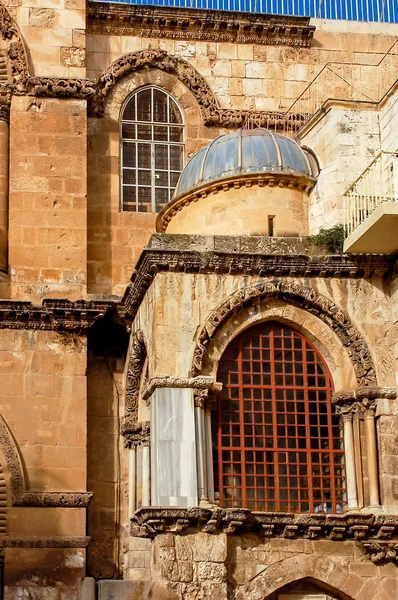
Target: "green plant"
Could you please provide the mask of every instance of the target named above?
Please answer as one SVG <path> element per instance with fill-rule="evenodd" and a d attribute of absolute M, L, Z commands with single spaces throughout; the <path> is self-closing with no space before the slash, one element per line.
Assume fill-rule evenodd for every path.
<path fill-rule="evenodd" d="M 343 224 L 336 224 L 332 228 L 328 229 L 321 228 L 318 234 L 310 236 L 310 240 L 313 244 L 326 250 L 331 254 L 343 254 L 343 246 L 345 238 L 345 232 Z"/>

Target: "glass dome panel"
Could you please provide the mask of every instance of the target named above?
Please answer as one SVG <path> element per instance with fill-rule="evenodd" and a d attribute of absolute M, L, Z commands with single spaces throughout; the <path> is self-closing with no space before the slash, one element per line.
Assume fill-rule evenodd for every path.
<path fill-rule="evenodd" d="M 208 153 L 205 159 L 205 163 L 203 173 L 203 181 L 206 181 L 225 176 L 236 172 L 238 168 L 238 154 L 236 150 L 237 144 L 238 133 L 234 132 L 233 134 L 219 137 L 210 145 Z"/>

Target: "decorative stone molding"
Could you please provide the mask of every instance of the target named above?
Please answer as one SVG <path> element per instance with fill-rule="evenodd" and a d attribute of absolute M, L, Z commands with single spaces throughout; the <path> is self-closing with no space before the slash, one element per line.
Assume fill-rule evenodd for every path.
<path fill-rule="evenodd" d="M 158 376 L 152 378 L 148 383 L 142 393 L 143 400 L 148 400 L 156 388 L 192 388 L 204 390 L 213 389 L 217 391 L 221 390 L 221 384 L 215 383 L 212 377 L 204 376 L 200 376 L 187 378 L 183 378 L 170 376 Z"/>
<path fill-rule="evenodd" d="M 91 537 L 85 536 L 54 536 L 50 537 L 28 536 L 5 536 L 0 538 L 0 548 L 79 548 L 87 548 Z"/>
<path fill-rule="evenodd" d="M 398 516 L 388 515 L 375 515 L 370 513 L 356 512 L 335 515 L 329 514 L 311 514 L 267 513 L 253 512 L 247 509 L 222 509 L 217 507 L 209 508 L 140 508 L 131 520 L 131 535 L 141 537 L 153 537 L 160 533 L 170 532 L 181 533 L 191 529 L 208 533 L 253 533 L 267 537 L 295 539 L 318 539 L 342 541 L 346 540 L 359 541 L 369 540 L 377 543 L 381 540 L 389 540 L 397 545 L 398 527 Z"/>
<path fill-rule="evenodd" d="M 90 98 L 89 113 L 93 116 L 102 116 L 104 112 L 104 105 L 106 97 L 117 82 L 128 74 L 136 72 L 142 69 L 155 68 L 176 75 L 181 82 L 189 89 L 194 96 L 201 110 L 204 124 L 229 128 L 235 128 L 240 127 L 249 122 L 254 125 L 280 129 L 284 128 L 286 124 L 285 112 L 279 111 L 258 111 L 223 109 L 219 108 L 217 99 L 206 81 L 190 63 L 179 57 L 169 55 L 165 50 L 146 49 L 125 55 L 112 63 L 103 73 L 97 81 L 94 95 Z M 289 126 L 293 131 L 299 129 L 308 119 L 307 115 L 291 114 L 289 118 Z"/>
<path fill-rule="evenodd" d="M 363 542 L 361 545 L 367 555 L 369 556 L 371 561 L 376 564 L 383 564 L 391 562 L 398 565 L 398 541 L 392 542 L 368 541 L 370 542 Z"/>
<path fill-rule="evenodd" d="M 92 493 L 86 492 L 31 492 L 26 490 L 26 482 L 18 448 L 16 443 L 4 419 L 0 415 L 0 448 L 5 457 L 10 478 L 10 483 L 12 502 L 12 506 L 51 507 L 64 507 L 68 508 L 87 507 L 92 497 Z"/>
<path fill-rule="evenodd" d="M 144 336 L 142 330 L 137 330 L 132 336 L 131 349 L 127 374 L 126 390 L 125 397 L 125 416 L 121 431 L 123 435 L 135 432 L 132 428 L 138 417 L 138 408 L 139 394 L 142 372 L 147 353 Z"/>
<path fill-rule="evenodd" d="M 16 22 L 12 18 L 6 7 L 0 2 L 0 32 L 2 39 L 6 42 L 7 54 L 9 64 L 13 83 L 17 92 L 24 92 L 26 89 L 26 84 L 29 73 L 27 57 L 23 40 Z"/>
<path fill-rule="evenodd" d="M 109 308 L 114 307 L 114 302 L 87 301 L 81 300 L 74 302 L 67 300 L 44 300 L 42 306 L 36 306 L 28 302 L 12 301 L 2 300 L 0 303 L 0 329 L 19 329 L 50 330 L 58 332 L 73 332 L 79 334 L 85 333 L 98 319 L 103 317 Z"/>
<path fill-rule="evenodd" d="M 85 508 L 88 506 L 93 494 L 90 492 L 32 492 L 26 491 L 14 499 L 13 506 L 38 507 L 53 507 L 76 508 Z"/>
<path fill-rule="evenodd" d="M 96 80 L 88 79 L 75 79 L 67 78 L 45 77 L 35 77 L 29 79 L 27 83 L 28 93 L 35 96 L 46 97 L 64 98 L 87 99 L 93 96 L 95 92 L 95 88 Z"/>
<path fill-rule="evenodd" d="M 316 27 L 310 25 L 310 19 L 301 17 L 276 16 L 211 10 L 187 9 L 178 7 L 118 5 L 106 3 L 89 3 L 87 14 L 87 32 L 111 35 L 136 35 L 140 37 L 192 40 L 275 45 L 283 45 L 297 47 L 309 47 Z"/>
<path fill-rule="evenodd" d="M 389 257 L 381 255 L 364 255 L 312 256 L 304 254 L 294 255 L 261 253 L 257 246 L 266 238 L 254 238 L 245 242 L 232 235 L 230 240 L 224 239 L 228 236 L 214 236 L 206 240 L 206 236 L 156 235 L 157 248 L 144 248 L 132 276 L 130 284 L 118 309 L 122 319 L 132 319 L 155 276 L 158 272 L 210 273 L 270 277 L 270 276 L 354 278 L 389 277 L 394 267 L 394 261 Z M 193 249 L 188 249 L 191 244 Z M 185 241 L 181 242 L 182 237 Z"/>
<path fill-rule="evenodd" d="M 215 407 L 218 393 L 222 390 L 222 384 L 216 383 L 214 389 L 202 389 L 194 388 L 194 406 L 202 408 L 205 410 L 211 410 Z"/>
<path fill-rule="evenodd" d="M 7 86 L 0 86 L 0 120 L 4 121 L 9 122 L 10 111 L 11 97 L 11 89 Z"/>
<path fill-rule="evenodd" d="M 193 363 L 191 371 L 192 376 L 200 374 L 205 354 L 218 329 L 231 317 L 248 306 L 270 299 L 278 299 L 310 311 L 329 326 L 336 334 L 346 348 L 352 362 L 358 383 L 362 386 L 376 384 L 376 373 L 372 358 L 366 342 L 349 318 L 347 314 L 331 301 L 310 288 L 302 286 L 295 282 L 282 279 L 259 281 L 255 284 L 241 289 L 234 293 L 209 315 L 199 335 L 194 352 Z"/>
<path fill-rule="evenodd" d="M 209 195 L 213 195 L 227 191 L 232 188 L 250 188 L 253 186 L 265 187 L 263 186 L 273 187 L 277 186 L 282 188 L 295 189 L 308 193 L 312 190 L 316 183 L 316 179 L 304 175 L 292 177 L 290 174 L 274 172 L 262 173 L 243 174 L 241 173 L 235 176 L 205 183 L 173 199 L 161 209 L 157 217 L 156 224 L 157 232 L 163 233 L 166 231 L 168 224 L 175 215 L 187 206 Z"/>

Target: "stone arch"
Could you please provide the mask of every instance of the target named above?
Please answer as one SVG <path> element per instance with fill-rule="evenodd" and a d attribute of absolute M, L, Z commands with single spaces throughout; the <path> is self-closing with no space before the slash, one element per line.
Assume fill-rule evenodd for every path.
<path fill-rule="evenodd" d="M 25 47 L 19 28 L 7 9 L 4 4 L 0 3 L 0 29 L 1 39 L 5 42 L 6 48 L 6 52 L 9 65 L 9 69 L 12 82 L 16 85 L 16 91 L 24 92 L 29 74 L 27 55 Z"/>
<path fill-rule="evenodd" d="M 199 335 L 194 350 L 193 363 L 190 375 L 195 376 L 203 373 L 205 359 L 208 355 L 210 346 L 223 325 L 231 318 L 250 306 L 257 306 L 263 302 L 273 300 L 279 300 L 287 304 L 301 308 L 315 316 L 332 330 L 346 350 L 351 362 L 358 386 L 376 385 L 376 372 L 372 357 L 366 342 L 362 335 L 356 328 L 346 313 L 331 301 L 310 288 L 289 280 L 275 279 L 259 282 L 241 289 L 235 292 L 209 315 Z"/>
<path fill-rule="evenodd" d="M 181 82 L 192 92 L 201 110 L 204 122 L 209 123 L 211 113 L 218 109 L 218 103 L 216 97 L 203 77 L 197 72 L 195 68 L 182 58 L 169 55 L 166 51 L 160 50 L 145 49 L 127 54 L 113 62 L 103 73 L 99 78 L 97 82 L 94 96 L 92 100 L 92 108 L 97 115 L 104 113 L 104 102 L 108 94 L 118 81 L 129 74 L 145 69 L 145 70 L 153 68 L 176 75 Z"/>
<path fill-rule="evenodd" d="M 12 503 L 15 504 L 20 500 L 25 492 L 25 477 L 22 462 L 17 444 L 12 435 L 11 432 L 2 416 L 0 416 L 0 449 L 5 459 L 8 473 L 9 485 L 11 491 Z"/>
<path fill-rule="evenodd" d="M 359 595 L 361 590 L 368 578 L 350 576 L 348 568 L 337 561 L 333 561 L 330 556 L 319 556 L 302 554 L 289 557 L 265 567 L 261 572 L 238 589 L 235 600 L 243 600 L 247 598 L 254 600 L 267 600 L 276 592 L 287 585 L 302 580 L 306 580 L 328 591 L 342 600 L 355 600 Z M 357 587 L 352 586 L 352 579 L 356 579 Z"/>

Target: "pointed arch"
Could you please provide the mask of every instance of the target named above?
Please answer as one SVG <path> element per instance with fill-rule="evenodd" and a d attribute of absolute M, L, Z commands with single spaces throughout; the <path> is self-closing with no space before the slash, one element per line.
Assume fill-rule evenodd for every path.
<path fill-rule="evenodd" d="M 334 563 L 330 556 L 319 556 L 302 554 L 289 557 L 268 566 L 239 589 L 236 596 L 236 600 L 244 600 L 248 597 L 252 600 L 267 600 L 279 590 L 290 584 L 306 580 L 335 595 L 342 600 L 355 600 L 359 595 L 361 589 L 368 579 L 358 576 L 355 594 L 351 596 L 353 587 L 350 583 L 350 574 L 348 568 L 339 562 Z"/>
<path fill-rule="evenodd" d="M 2 416 L 0 414 L 0 450 L 3 454 L 7 464 L 7 468 L 9 476 L 12 499 L 13 503 L 17 502 L 21 497 L 25 491 L 25 479 L 24 472 L 18 446 L 11 433 L 11 432 Z"/>
<path fill-rule="evenodd" d="M 195 376 L 201 374 L 205 356 L 211 343 L 222 325 L 229 319 L 246 308 L 268 300 L 280 300 L 306 310 L 328 325 L 331 330 L 336 334 L 346 349 L 353 366 L 358 385 L 377 385 L 375 366 L 366 341 L 354 325 L 348 315 L 330 300 L 313 289 L 288 280 L 274 279 L 258 282 L 237 291 L 210 313 L 199 335 L 194 349 L 193 362 L 190 375 Z"/>
<path fill-rule="evenodd" d="M 0 3 L 0 30 L 1 38 L 6 42 L 7 56 L 10 67 L 10 72 L 13 82 L 16 86 L 16 91 L 22 91 L 26 88 L 26 83 L 29 73 L 27 55 L 24 43 L 20 32 L 18 26 L 3 3 Z"/>

